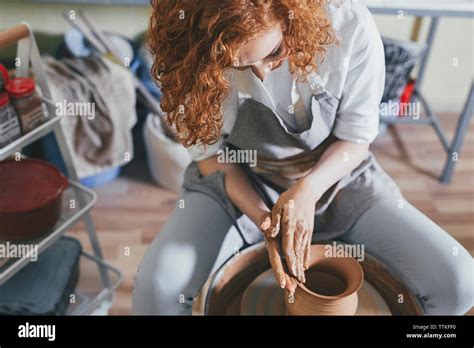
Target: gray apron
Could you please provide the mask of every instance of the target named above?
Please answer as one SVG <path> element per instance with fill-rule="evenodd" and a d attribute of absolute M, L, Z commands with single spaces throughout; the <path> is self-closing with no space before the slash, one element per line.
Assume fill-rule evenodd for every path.
<path fill-rule="evenodd" d="M 289 187 L 317 162 L 327 147 L 337 140 L 331 133 L 336 117 L 339 100 L 325 88 L 319 76 L 314 73 L 307 78 L 312 92 L 311 109 L 312 113 L 310 119 L 306 121 L 307 128 L 296 132 L 290 131 L 281 117 L 262 103 L 251 98 L 241 99 L 237 118 L 231 133 L 225 138 L 227 146 L 234 150 L 257 150 L 257 166 L 252 168 L 247 165 L 241 165 L 258 194 L 265 202 L 270 209 L 278 198 L 279 194 Z M 383 197 L 389 197 L 393 199 L 401 199 L 402 195 L 393 180 L 383 170 L 370 152 L 359 166 L 332 186 L 316 204 L 314 241 L 323 241 L 336 238 L 348 231 L 361 215 L 371 207 L 375 201 Z M 209 176 L 202 177 L 197 166 L 193 161 L 185 172 L 184 187 L 188 190 L 204 193 L 216 199 L 240 229 L 244 239 L 249 245 L 261 239 L 261 232 L 253 225 L 242 228 L 242 224 L 236 223 L 242 214 L 229 198 L 225 190 L 224 172 L 216 172 Z M 296 122 L 304 125 L 303 119 Z"/>

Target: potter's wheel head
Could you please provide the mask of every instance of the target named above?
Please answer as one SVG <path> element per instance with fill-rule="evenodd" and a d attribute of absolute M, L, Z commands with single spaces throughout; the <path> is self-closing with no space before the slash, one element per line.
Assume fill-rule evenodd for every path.
<path fill-rule="evenodd" d="M 285 300 L 287 300 L 285 293 L 278 285 L 274 277 L 272 269 L 266 271 L 256 278 L 249 286 L 243 294 L 240 308 L 242 315 L 286 315 L 286 311 Z M 358 292 L 358 307 L 355 315 L 391 315 L 390 309 L 382 297 L 368 282 L 364 281 Z"/>

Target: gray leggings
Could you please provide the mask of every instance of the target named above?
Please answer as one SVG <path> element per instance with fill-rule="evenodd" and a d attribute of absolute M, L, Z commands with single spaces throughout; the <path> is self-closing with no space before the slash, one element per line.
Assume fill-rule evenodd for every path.
<path fill-rule="evenodd" d="M 468 251 L 446 232 L 405 200 L 402 208 L 398 208 L 399 202 L 384 198 L 370 208 L 340 240 L 350 243 L 363 244 L 366 251 L 379 258 L 389 266 L 419 298 L 426 314 L 437 314 L 460 315 L 468 311 L 473 304 L 473 277 L 472 258 Z M 200 289 L 212 273 L 216 270 L 238 249 L 244 246 L 244 240 L 223 208 L 213 199 L 202 193 L 185 191 L 182 196 L 184 207 L 177 206 L 173 213 L 148 249 L 139 267 L 134 288 L 132 310 L 133 314 L 148 315 L 191 315 L 193 301 Z M 245 215 L 237 221 L 240 228 L 256 228 Z"/>

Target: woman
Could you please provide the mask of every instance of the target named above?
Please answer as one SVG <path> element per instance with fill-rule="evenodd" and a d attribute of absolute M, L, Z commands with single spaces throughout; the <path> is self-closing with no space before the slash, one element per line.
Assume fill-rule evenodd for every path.
<path fill-rule="evenodd" d="M 328 2 L 313 0 L 236 0 L 192 1 L 152 0 L 154 10 L 150 22 L 151 50 L 155 58 L 153 72 L 163 92 L 162 107 L 177 132 L 178 139 L 188 148 L 194 160 L 186 172 L 183 193 L 175 210 L 149 248 L 138 270 L 133 297 L 133 312 L 137 314 L 190 314 L 193 300 L 208 277 L 239 249 L 265 239 L 267 248 L 277 282 L 291 294 L 295 289 L 297 280 L 304 283 L 310 243 L 335 239 L 360 245 L 388 265 L 417 296 L 426 314 L 464 314 L 472 305 L 472 281 L 471 256 L 459 243 L 405 200 L 394 182 L 381 168 L 368 149 L 378 132 L 379 105 L 384 86 L 384 58 L 382 42 L 372 17 L 364 5 L 349 1 Z M 279 254 L 280 245 L 284 258 Z"/>

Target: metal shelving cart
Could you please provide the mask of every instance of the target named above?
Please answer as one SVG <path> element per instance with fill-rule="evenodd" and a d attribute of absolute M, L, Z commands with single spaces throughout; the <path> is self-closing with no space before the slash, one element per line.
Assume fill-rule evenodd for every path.
<path fill-rule="evenodd" d="M 31 68 L 34 74 L 37 84 L 40 88 L 48 114 L 48 121 L 0 150 L 0 162 L 12 156 L 19 157 L 23 148 L 51 132 L 55 134 L 69 177 L 69 186 L 63 196 L 63 206 L 60 220 L 51 232 L 35 240 L 28 242 L 37 245 L 39 255 L 63 235 L 70 228 L 80 220 L 84 221 L 92 248 L 93 254 L 83 252 L 80 260 L 81 277 L 87 277 L 87 282 L 79 280 L 75 293 L 76 302 L 70 305 L 67 311 L 67 315 L 85 315 L 93 313 L 98 307 L 107 302 L 111 302 L 116 290 L 123 280 L 123 275 L 121 271 L 104 261 L 100 245 L 90 212 L 97 199 L 96 193 L 80 184 L 65 138 L 60 125 L 61 116 L 57 116 L 55 112 L 55 106 L 51 101 L 51 96 L 46 77 L 42 66 L 40 54 L 32 31 L 29 25 L 24 22 L 0 33 L 0 49 L 13 44 L 17 43 L 17 63 L 16 77 L 23 77 L 28 76 Z M 5 259 L 0 259 L 0 286 L 32 261 L 27 256 L 23 258 Z M 90 278 L 95 272 L 97 276 L 94 278 Z M 84 272 L 87 268 L 88 272 Z"/>

